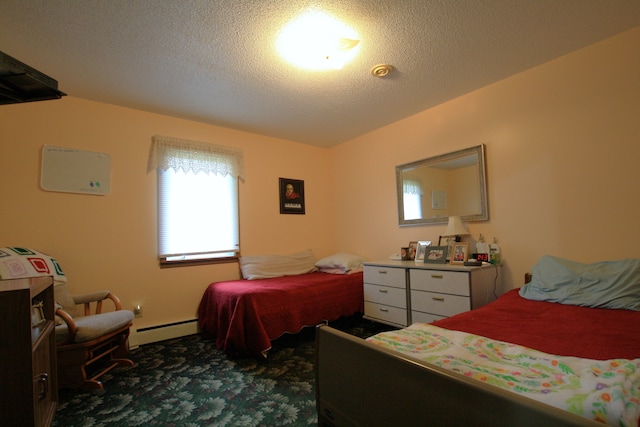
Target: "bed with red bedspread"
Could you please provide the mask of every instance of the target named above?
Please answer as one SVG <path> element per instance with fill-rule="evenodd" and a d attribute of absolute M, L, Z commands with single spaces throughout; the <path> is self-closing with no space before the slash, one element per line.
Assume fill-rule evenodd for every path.
<path fill-rule="evenodd" d="M 384 332 L 364 340 L 347 335 L 328 326 L 318 327 L 316 372 L 317 406 L 321 425 L 406 425 L 569 426 L 606 424 L 631 427 L 640 426 L 640 259 L 584 265 L 551 257 L 544 257 L 534 268 L 533 281 L 521 288 L 508 291 L 489 305 L 428 324 L 417 324 L 395 331 Z M 367 409 L 375 406 L 375 415 Z"/>
<path fill-rule="evenodd" d="M 348 274 L 333 274 L 322 272 L 313 272 L 308 274 L 251 280 L 245 279 L 212 283 L 207 287 L 201 300 L 198 311 L 198 321 L 201 333 L 206 338 L 215 339 L 217 346 L 230 356 L 243 355 L 252 355 L 265 357 L 271 346 L 271 341 L 286 333 L 297 333 L 305 326 L 314 326 L 324 321 L 332 321 L 344 316 L 349 316 L 363 311 L 363 272 Z"/>
<path fill-rule="evenodd" d="M 640 358 L 640 312 L 628 310 L 616 310 L 568 305 L 551 302 L 527 300 L 519 295 L 519 288 L 503 294 L 497 301 L 483 307 L 434 322 L 432 325 L 451 330 L 455 330 L 521 345 L 547 353 L 601 360 L 618 358 L 631 359 Z"/>

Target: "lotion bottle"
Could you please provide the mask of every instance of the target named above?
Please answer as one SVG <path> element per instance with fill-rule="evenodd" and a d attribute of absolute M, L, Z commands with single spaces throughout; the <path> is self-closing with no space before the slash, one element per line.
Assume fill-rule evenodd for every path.
<path fill-rule="evenodd" d="M 490 245 L 490 263 L 493 264 L 500 264 L 501 260 L 500 248 L 498 246 L 496 238 L 494 236 L 493 241 Z"/>

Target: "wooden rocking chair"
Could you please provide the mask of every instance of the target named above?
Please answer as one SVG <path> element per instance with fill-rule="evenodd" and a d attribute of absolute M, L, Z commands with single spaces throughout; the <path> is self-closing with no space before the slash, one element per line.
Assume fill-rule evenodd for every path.
<path fill-rule="evenodd" d="M 54 288 L 57 320 L 56 330 L 58 388 L 74 388 L 103 389 L 103 385 L 99 378 L 117 366 L 134 366 L 133 362 L 126 358 L 129 350 L 128 345 L 129 332 L 134 316 L 130 310 L 122 310 L 120 300 L 108 291 L 101 291 L 89 294 L 72 296 L 69 292 L 65 283 L 57 283 Z M 102 303 L 105 299 L 114 303 L 115 311 L 102 313 Z M 78 310 L 78 305 L 84 305 L 84 311 Z M 91 312 L 93 302 L 94 312 Z"/>

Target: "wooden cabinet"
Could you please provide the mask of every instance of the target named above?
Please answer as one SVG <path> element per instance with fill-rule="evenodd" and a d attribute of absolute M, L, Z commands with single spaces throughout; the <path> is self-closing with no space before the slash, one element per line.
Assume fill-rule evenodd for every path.
<path fill-rule="evenodd" d="M 26 279 L 0 280 L 0 396 L 0 426 L 48 426 L 52 423 L 58 398 L 56 370 L 56 354 L 53 282 L 51 276 Z"/>
<path fill-rule="evenodd" d="M 427 323 L 479 307 L 493 300 L 499 288 L 499 266 L 487 265 L 480 267 L 469 267 L 445 264 L 427 264 L 410 261 L 380 261 L 364 264 L 364 282 L 365 318 L 397 326 L 407 326 L 415 322 Z"/>

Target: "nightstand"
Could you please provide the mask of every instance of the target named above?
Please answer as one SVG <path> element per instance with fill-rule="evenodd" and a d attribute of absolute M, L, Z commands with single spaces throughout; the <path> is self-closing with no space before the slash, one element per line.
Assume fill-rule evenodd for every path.
<path fill-rule="evenodd" d="M 0 313 L 2 313 L 0 328 L 2 340 L 0 344 L 0 391 L 2 395 L 0 406 L 0 425 L 41 426 L 48 426 L 52 423 L 58 398 L 56 367 L 56 354 L 53 280 L 52 276 L 20 279 L 0 280 Z"/>

